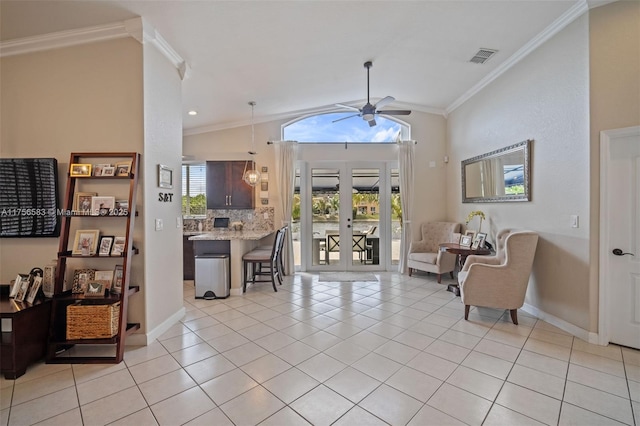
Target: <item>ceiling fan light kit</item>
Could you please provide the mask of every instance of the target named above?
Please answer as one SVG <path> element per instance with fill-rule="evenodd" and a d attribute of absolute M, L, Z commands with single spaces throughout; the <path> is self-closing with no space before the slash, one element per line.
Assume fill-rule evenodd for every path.
<path fill-rule="evenodd" d="M 245 169 L 243 173 L 243 178 L 244 182 L 253 187 L 257 186 L 260 181 L 261 177 L 260 172 L 256 169 L 251 169 L 247 170 L 248 163 L 249 159 L 245 163 Z M 247 152 L 252 156 L 256 154 L 255 149 L 255 143 L 254 120 L 254 108 L 257 102 L 253 101 L 247 102 L 251 107 L 252 111 L 251 120 L 251 130 L 252 134 L 251 139 L 251 150 Z"/>
<path fill-rule="evenodd" d="M 411 114 L 411 110 L 378 110 L 381 108 L 393 102 L 395 98 L 391 96 L 387 96 L 379 101 L 374 106 L 370 102 L 370 94 L 369 71 L 372 66 L 372 61 L 366 61 L 363 66 L 367 69 L 367 102 L 361 109 L 347 105 L 341 104 L 336 104 L 334 105 L 354 111 L 358 111 L 358 113 L 338 119 L 333 121 L 334 123 L 352 117 L 359 116 L 368 122 L 369 126 L 371 127 L 376 126 L 375 115 L 407 115 Z"/>

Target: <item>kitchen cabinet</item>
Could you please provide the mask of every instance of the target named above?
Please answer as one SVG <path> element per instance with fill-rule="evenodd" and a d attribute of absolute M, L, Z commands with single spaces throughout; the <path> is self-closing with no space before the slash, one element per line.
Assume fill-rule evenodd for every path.
<path fill-rule="evenodd" d="M 186 234 L 183 238 L 183 280 L 195 280 L 195 262 L 194 253 L 193 242 L 189 240 L 190 236 Z"/>
<path fill-rule="evenodd" d="M 253 209 L 255 197 L 254 194 L 254 188 L 244 182 L 243 177 L 245 169 L 254 168 L 255 166 L 253 161 L 207 161 L 206 165 L 207 169 L 206 184 L 207 209 Z"/>

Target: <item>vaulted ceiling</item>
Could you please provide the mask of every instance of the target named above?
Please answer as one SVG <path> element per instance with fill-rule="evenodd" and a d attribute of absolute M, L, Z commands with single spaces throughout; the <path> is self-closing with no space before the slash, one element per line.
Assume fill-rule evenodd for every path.
<path fill-rule="evenodd" d="M 277 118 L 293 117 L 302 113 L 332 109 L 335 102 L 362 106 L 367 95 L 365 61 L 372 60 L 371 79 L 371 96 L 374 100 L 390 95 L 397 99 L 388 108 L 408 108 L 427 112 L 446 113 L 460 103 L 474 88 L 512 62 L 543 33 L 550 31 L 586 3 L 572 0 L 550 1 L 336 1 L 322 0 L 300 1 L 55 1 L 1 1 L 0 37 L 3 42 L 31 36 L 116 22 L 143 16 L 190 66 L 190 73 L 183 83 L 184 129 L 189 132 L 232 127 L 249 122 L 251 112 L 248 101 L 256 101 L 255 114 L 256 122 Z M 499 52 L 482 66 L 468 61 L 480 48 L 495 49 Z M 197 116 L 186 115 L 191 109 L 199 111 Z"/>

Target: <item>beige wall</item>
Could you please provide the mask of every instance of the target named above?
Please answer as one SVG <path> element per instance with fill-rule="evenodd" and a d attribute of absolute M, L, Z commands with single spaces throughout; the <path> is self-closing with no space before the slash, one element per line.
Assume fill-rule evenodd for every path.
<path fill-rule="evenodd" d="M 142 121 L 143 102 L 142 95 L 142 46 L 132 38 L 2 58 L 0 62 L 1 106 L 1 128 L 0 153 L 1 157 L 55 157 L 58 161 L 60 205 L 63 203 L 71 152 L 100 151 L 141 151 L 143 134 Z M 0 281 L 6 284 L 19 273 L 28 273 L 34 266 L 42 267 L 57 257 L 58 238 L 32 238 L 10 239 L 0 239 Z"/>
<path fill-rule="evenodd" d="M 590 296 L 591 301 L 590 310 L 594 313 L 591 317 L 591 330 L 597 327 L 598 296 L 599 222 L 599 217 L 600 131 L 640 125 L 640 3 L 632 1 L 620 1 L 591 10 L 589 22 L 590 30 L 590 105 L 591 201 L 590 205 L 591 215 L 590 255 L 592 259 L 590 274 Z"/>
<path fill-rule="evenodd" d="M 492 240 L 498 230 L 507 227 L 526 228 L 539 232 L 540 238 L 526 302 L 543 311 L 586 330 L 592 330 L 589 295 L 589 197 L 589 109 L 588 16 L 584 15 L 556 35 L 452 113 L 448 120 L 448 146 L 452 167 L 448 169 L 447 213 L 453 219 L 463 221 L 469 211 L 479 209 L 485 211 L 489 224 L 482 226 Z M 533 139 L 531 176 L 532 202 L 469 204 L 461 204 L 460 161 L 496 149 L 525 140 Z M 569 216 L 575 214 L 580 216 L 580 228 L 570 228 Z"/>
<path fill-rule="evenodd" d="M 446 134 L 446 120 L 443 116 L 415 111 L 409 116 L 402 119 L 412 126 L 411 138 L 417 141 L 416 151 L 415 174 L 414 178 L 416 187 L 412 220 L 418 222 L 425 220 L 446 220 L 444 200 L 446 191 L 446 168 L 451 166 L 444 163 L 443 159 L 446 152 L 445 140 Z M 186 136 L 183 145 L 183 155 L 191 156 L 196 160 L 242 160 L 251 158 L 247 153 L 251 147 L 251 126 L 244 126 L 237 128 Z M 255 124 L 256 160 L 258 167 L 268 166 L 270 173 L 270 194 L 269 205 L 275 208 L 275 223 L 279 224 L 282 218 L 279 190 L 275 173 L 275 146 L 266 144 L 267 140 L 277 141 L 281 139 L 281 125 L 292 120 L 288 119 Z M 342 145 L 306 146 L 298 157 L 304 160 L 338 159 L 354 161 L 371 160 L 378 161 L 385 158 L 397 159 L 397 154 L 391 153 L 384 147 L 351 145 L 346 153 Z M 435 168 L 428 167 L 430 161 L 435 161 Z M 256 206 L 261 204 L 256 198 Z M 418 236 L 417 226 L 414 234 Z"/>
<path fill-rule="evenodd" d="M 182 121 L 181 81 L 178 71 L 152 44 L 148 43 L 144 45 L 144 127 L 143 180 L 145 210 L 143 215 L 144 223 L 137 227 L 144 230 L 144 239 L 147 250 L 141 253 L 145 260 L 145 283 L 143 291 L 143 298 L 133 299 L 140 305 L 138 310 L 130 310 L 133 316 L 134 312 L 139 315 L 142 310 L 146 313 L 144 320 L 133 318 L 145 324 L 144 331 L 150 332 L 155 329 L 166 327 L 165 321 L 178 315 L 183 309 L 183 277 L 181 249 L 182 245 L 182 227 L 177 225 L 176 220 L 181 218 L 181 177 Z M 173 169 L 173 189 L 163 189 L 158 187 L 158 164 L 165 165 Z M 159 193 L 173 194 L 172 202 L 159 202 Z M 163 220 L 163 231 L 155 231 L 155 219 Z"/>

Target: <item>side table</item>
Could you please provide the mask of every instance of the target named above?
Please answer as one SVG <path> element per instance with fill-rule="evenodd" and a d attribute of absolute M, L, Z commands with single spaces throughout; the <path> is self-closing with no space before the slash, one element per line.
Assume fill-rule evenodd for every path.
<path fill-rule="evenodd" d="M 8 294 L 2 294 L 0 301 L 1 331 L 0 372 L 8 379 L 16 379 L 25 373 L 28 366 L 37 361 L 44 358 L 46 351 L 46 347 L 52 304 L 50 299 L 39 300 L 32 304 L 24 302 L 18 302 L 8 298 Z"/>
<path fill-rule="evenodd" d="M 439 246 L 440 250 L 457 255 L 458 259 L 458 271 L 462 270 L 467 257 L 470 255 L 486 255 L 491 254 L 491 250 L 484 248 L 480 248 L 472 249 L 471 247 L 463 246 L 457 243 L 441 243 Z M 460 296 L 459 284 L 449 284 L 447 290 L 453 292 L 456 296 Z"/>

